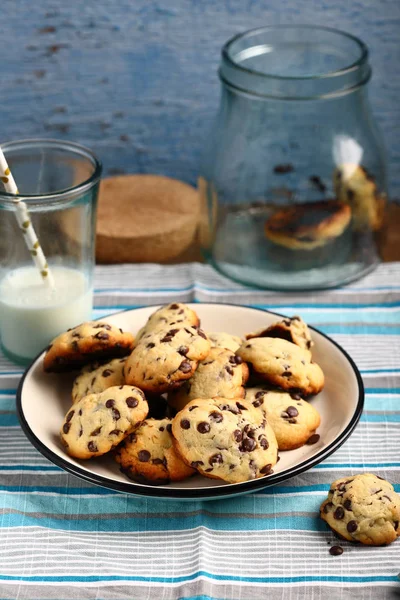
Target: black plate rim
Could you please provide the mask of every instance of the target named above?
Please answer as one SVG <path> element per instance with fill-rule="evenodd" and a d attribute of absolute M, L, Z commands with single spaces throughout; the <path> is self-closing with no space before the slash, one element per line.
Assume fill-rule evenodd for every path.
<path fill-rule="evenodd" d="M 224 485 L 219 487 L 187 489 L 183 488 L 168 488 L 135 483 L 134 481 L 128 483 L 113 481 L 100 475 L 90 473 L 68 462 L 60 457 L 47 447 L 32 431 L 25 417 L 22 407 L 22 391 L 26 377 L 44 350 L 37 355 L 26 369 L 18 386 L 16 400 L 17 415 L 22 429 L 28 439 L 39 452 L 54 464 L 67 472 L 95 485 L 120 492 L 136 496 L 173 500 L 216 500 L 226 497 L 232 497 L 252 492 L 275 485 L 302 473 L 324 460 L 342 446 L 354 430 L 360 419 L 363 410 L 365 394 L 361 375 L 354 361 L 344 349 L 330 337 L 314 327 L 308 326 L 313 330 L 333 344 L 346 358 L 355 374 L 358 386 L 358 401 L 353 415 L 348 425 L 338 437 L 314 456 L 295 466 L 282 472 L 240 483 Z M 208 302 L 204 305 L 228 306 L 251 309 L 281 317 L 288 318 L 280 313 L 256 307 L 230 303 Z M 107 315 L 97 320 L 103 320 L 121 314 L 145 308 L 158 308 L 160 304 L 130 308 Z M 196 304 L 191 301 L 187 304 Z"/>

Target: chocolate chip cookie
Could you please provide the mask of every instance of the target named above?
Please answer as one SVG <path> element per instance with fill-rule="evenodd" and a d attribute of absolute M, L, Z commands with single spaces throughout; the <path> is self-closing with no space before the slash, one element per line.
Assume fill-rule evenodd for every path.
<path fill-rule="evenodd" d="M 275 323 L 268 327 L 246 335 L 246 339 L 250 339 L 260 337 L 267 337 L 284 339 L 304 349 L 310 349 L 313 345 L 313 343 L 309 329 L 306 323 L 298 316 L 292 316 L 294 317 L 284 319 Z"/>
<path fill-rule="evenodd" d="M 131 352 L 134 339 L 132 335 L 108 323 L 97 321 L 90 321 L 82 324 L 61 334 L 52 341 L 46 352 L 43 365 L 46 372 L 53 372 L 70 371 L 97 360 L 105 360 L 125 356 Z"/>
<path fill-rule="evenodd" d="M 158 420 L 152 419 L 147 419 L 132 433 L 128 436 L 115 452 L 115 459 L 121 466 L 121 470 L 130 478 L 143 483 L 158 484 L 163 484 L 173 481 L 180 481 L 194 474 L 195 470 L 185 464 L 175 451 L 171 433 L 171 419 Z"/>
<path fill-rule="evenodd" d="M 237 356 L 231 351 L 224 348 L 211 348 L 209 354 L 203 361 L 199 362 L 198 367 L 191 379 L 187 381 L 177 390 L 168 394 L 168 401 L 175 409 L 180 410 L 191 400 L 197 398 L 212 398 L 217 396 L 227 398 L 243 398 L 245 394 L 244 386 L 249 376 L 249 369 L 239 356 Z"/>
<path fill-rule="evenodd" d="M 188 326 L 180 328 L 174 325 L 169 329 L 156 330 L 145 334 L 128 358 L 125 367 L 125 377 L 128 384 L 137 386 L 145 391 L 156 394 L 160 394 L 171 390 L 182 385 L 184 381 L 192 377 L 198 366 L 198 362 L 206 357 L 210 350 L 210 343 L 206 335 L 201 329 Z"/>
<path fill-rule="evenodd" d="M 123 385 L 125 384 L 124 369 L 126 358 L 118 358 L 104 364 L 94 363 L 84 366 L 81 372 L 74 381 L 72 391 L 72 402 L 74 403 L 90 393 L 99 393 L 110 387 Z"/>
<path fill-rule="evenodd" d="M 327 499 L 322 504 L 320 510 L 320 516 L 330 527 L 342 537 L 350 541 L 355 541 L 363 544 L 376 546 L 389 544 L 400 536 L 400 498 L 391 484 L 379 476 L 369 473 L 365 473 L 339 479 L 332 484 Z"/>
<path fill-rule="evenodd" d="M 196 327 L 200 326 L 200 321 L 196 313 L 186 305 L 181 303 L 173 303 L 162 307 L 153 313 L 149 318 L 146 324 L 139 331 L 136 336 L 135 344 L 136 346 L 145 334 L 161 329 L 170 329 L 174 327 L 180 328 L 185 326 Z"/>
<path fill-rule="evenodd" d="M 279 450 L 291 450 L 302 446 L 313 439 L 316 430 L 319 426 L 321 421 L 319 413 L 313 405 L 295 394 L 291 395 L 285 392 L 279 392 L 266 389 L 259 387 L 247 388 L 245 399 L 257 408 L 261 408 L 265 410 L 266 417 L 274 432 L 277 440 Z M 319 435 L 315 440 L 319 440 Z"/>
<path fill-rule="evenodd" d="M 377 230 L 382 226 L 386 201 L 385 195 L 379 193 L 374 179 L 365 168 L 359 165 L 349 163 L 345 163 L 337 167 L 334 172 L 333 177 L 334 188 L 337 198 L 351 207 L 354 228 L 361 231 L 370 229 Z"/>
<path fill-rule="evenodd" d="M 263 410 L 254 408 L 251 404 L 241 399 L 212 398 L 214 399 L 194 399 L 173 418 L 172 431 L 175 447 L 187 465 L 197 469 L 204 476 L 222 480 L 229 483 L 238 483 L 270 474 L 277 461 L 277 444 L 275 436 L 265 417 Z"/>
<path fill-rule="evenodd" d="M 247 341 L 237 350 L 236 355 L 241 357 L 246 362 L 251 364 L 255 376 L 286 391 L 299 392 L 303 397 L 320 392 L 324 384 L 324 375 L 318 364 L 311 362 L 311 352 L 283 339 L 275 338 L 262 338 L 258 337 Z"/>
<path fill-rule="evenodd" d="M 207 336 L 211 343 L 211 347 L 225 348 L 234 352 L 239 348 L 243 341 L 240 337 L 232 335 L 227 333 L 221 332 L 213 332 L 211 333 L 207 332 Z"/>
<path fill-rule="evenodd" d="M 72 408 L 67 414 L 61 429 L 61 440 L 68 454 L 76 458 L 87 459 L 105 454 L 118 445 L 148 414 L 148 405 L 143 392 L 135 387 L 124 385 L 125 386 L 111 387 L 98 394 L 90 394 L 84 397 L 74 404 Z"/>

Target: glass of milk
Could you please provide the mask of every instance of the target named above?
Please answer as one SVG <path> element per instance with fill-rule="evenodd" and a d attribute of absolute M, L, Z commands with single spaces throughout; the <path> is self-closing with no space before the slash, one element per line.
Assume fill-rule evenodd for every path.
<path fill-rule="evenodd" d="M 13 361 L 22 364 L 28 364 L 56 335 L 92 317 L 93 277 L 95 254 L 95 231 L 97 196 L 102 166 L 92 151 L 73 143 L 53 140 L 37 139 L 6 143 L 2 147 L 22 198 L 27 205 L 32 222 L 55 282 L 53 290 L 44 284 L 33 262 L 15 218 L 12 196 L 4 191 L 0 182 L 0 339 L 2 352 Z"/>

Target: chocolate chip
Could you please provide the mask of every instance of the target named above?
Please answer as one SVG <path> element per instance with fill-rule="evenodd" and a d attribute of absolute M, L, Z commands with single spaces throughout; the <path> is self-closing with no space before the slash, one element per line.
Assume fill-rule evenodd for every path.
<path fill-rule="evenodd" d="M 330 548 L 329 553 L 333 556 L 338 556 L 342 554 L 343 554 L 343 548 L 339 546 L 335 545 Z"/>
<path fill-rule="evenodd" d="M 320 435 L 318 434 L 312 434 L 308 440 L 307 440 L 306 444 L 311 445 L 315 444 L 316 443 L 320 440 Z"/>
<path fill-rule="evenodd" d="M 160 341 L 163 343 L 167 343 L 171 341 L 172 341 L 173 337 L 174 336 L 165 335 Z"/>
<path fill-rule="evenodd" d="M 138 454 L 138 458 L 140 462 L 148 462 L 151 456 L 150 452 L 146 450 L 140 450 Z"/>
<path fill-rule="evenodd" d="M 227 371 L 229 375 L 233 376 L 234 374 L 234 373 L 233 369 L 229 366 L 225 366 L 225 370 Z"/>
<path fill-rule="evenodd" d="M 271 472 L 272 464 L 267 464 L 260 469 L 260 473 L 265 474 L 267 474 Z"/>
<path fill-rule="evenodd" d="M 93 441 L 89 441 L 87 445 L 89 451 L 92 452 L 98 452 L 98 450 L 97 446 Z"/>
<path fill-rule="evenodd" d="M 385 479 L 383 477 L 376 475 L 377 478 L 381 480 L 385 481 Z"/>
<path fill-rule="evenodd" d="M 70 422 L 74 414 L 74 410 L 73 410 L 69 412 L 66 418 L 66 421 L 67 423 Z"/>
<path fill-rule="evenodd" d="M 292 399 L 296 400 L 300 400 L 302 399 L 300 395 L 297 393 L 291 393 L 290 395 Z"/>
<path fill-rule="evenodd" d="M 250 452 L 254 450 L 256 446 L 256 444 L 255 440 L 249 437 L 245 437 L 239 447 L 240 452 Z"/>
<path fill-rule="evenodd" d="M 216 453 L 209 458 L 209 463 L 210 465 L 219 464 L 223 463 L 223 458 L 221 453 Z"/>
<path fill-rule="evenodd" d="M 182 429 L 186 430 L 190 428 L 190 421 L 187 419 L 183 419 L 180 421 L 180 425 Z"/>
<path fill-rule="evenodd" d="M 178 350 L 178 353 L 183 356 L 186 356 L 189 351 L 189 347 L 187 346 L 180 346 Z"/>
<path fill-rule="evenodd" d="M 338 520 L 344 519 L 343 518 L 345 514 L 343 507 L 339 506 L 338 506 L 335 511 L 334 514 L 334 518 Z"/>
<path fill-rule="evenodd" d="M 207 340 L 207 336 L 205 334 L 201 329 L 197 329 L 197 332 L 199 336 Z"/>
<path fill-rule="evenodd" d="M 66 435 L 69 431 L 71 426 L 70 423 L 65 423 L 63 426 L 63 431 Z"/>
<path fill-rule="evenodd" d="M 292 372 L 290 371 L 286 371 L 282 373 L 282 376 L 286 378 L 288 378 L 292 376 Z"/>
<path fill-rule="evenodd" d="M 197 429 L 199 432 L 200 433 L 204 434 L 209 432 L 210 430 L 210 424 L 206 422 L 201 422 L 197 425 Z"/>
<path fill-rule="evenodd" d="M 213 471 L 213 470 L 212 466 L 211 468 L 205 469 L 205 472 L 209 472 Z"/>
<path fill-rule="evenodd" d="M 162 465 L 166 466 L 166 459 L 154 458 L 156 459 L 152 459 L 152 463 L 156 465 Z"/>
<path fill-rule="evenodd" d="M 346 483 L 344 482 L 341 483 L 337 485 L 337 490 L 341 491 L 342 492 L 346 491 Z"/>
<path fill-rule="evenodd" d="M 328 502 L 324 505 L 324 509 L 323 510 L 325 514 L 329 512 L 333 506 L 333 503 L 332 502 Z"/>
<path fill-rule="evenodd" d="M 184 373 L 189 373 L 192 369 L 191 364 L 187 361 L 183 361 L 180 365 L 179 369 Z"/>
<path fill-rule="evenodd" d="M 133 397 L 129 397 L 126 399 L 126 403 L 129 408 L 134 408 L 139 405 L 137 404 L 139 403 L 137 399 Z"/>
<path fill-rule="evenodd" d="M 148 343 L 146 346 L 146 348 L 150 348 L 148 349 L 155 347 L 155 344 L 151 342 L 152 343 Z"/>
<path fill-rule="evenodd" d="M 175 303 L 173 304 L 171 304 L 169 308 L 171 310 L 175 310 L 179 308 L 179 305 Z"/>
<path fill-rule="evenodd" d="M 101 331 L 102 332 L 98 332 L 94 337 L 97 339 L 102 340 L 108 340 L 109 338 L 109 334 L 106 333 Z"/>
<path fill-rule="evenodd" d="M 399 521 L 394 521 L 394 529 L 397 530 L 399 526 Z"/>
<path fill-rule="evenodd" d="M 295 417 L 299 415 L 298 411 L 295 407 L 291 406 L 289 406 L 286 410 L 286 411 L 290 418 L 291 417 Z"/>
<path fill-rule="evenodd" d="M 344 508 L 349 511 L 351 511 L 351 501 L 350 499 L 346 499 L 343 504 Z"/>
<path fill-rule="evenodd" d="M 113 372 L 113 371 L 109 369 L 105 369 L 102 373 L 102 376 L 105 377 L 106 377 L 110 376 Z"/>
<path fill-rule="evenodd" d="M 259 442 L 261 447 L 265 450 L 269 448 L 269 444 L 266 438 L 264 436 Z"/>
<path fill-rule="evenodd" d="M 114 408 L 112 410 L 113 419 L 115 420 L 119 420 L 121 416 L 119 410 L 118 410 Z"/>
<path fill-rule="evenodd" d="M 78 413 L 80 417 L 81 415 L 82 417 L 82 409 L 80 409 Z"/>
<path fill-rule="evenodd" d="M 258 407 L 262 405 L 263 403 L 263 399 L 261 398 L 259 399 L 258 399 L 254 401 L 252 402 L 254 403 L 252 403 L 254 407 Z"/>
<path fill-rule="evenodd" d="M 385 495 L 383 495 L 382 498 L 385 498 L 389 500 L 389 501 L 393 501 L 392 500 L 389 496 Z"/>
<path fill-rule="evenodd" d="M 282 411 L 280 417 L 281 415 L 281 418 L 287 419 L 289 417 L 288 413 L 287 413 L 284 411 Z"/>
<path fill-rule="evenodd" d="M 112 399 L 110 399 L 106 401 L 105 405 L 107 408 L 111 408 L 114 407 L 115 403 L 116 402 Z"/>
<path fill-rule="evenodd" d="M 172 424 L 168 423 L 170 424 L 167 424 L 166 429 L 170 434 L 172 431 Z"/>
<path fill-rule="evenodd" d="M 236 406 L 237 406 L 239 410 L 247 410 L 247 407 L 242 404 L 238 402 L 236 402 Z"/>
<path fill-rule="evenodd" d="M 216 411 L 212 411 L 209 415 L 210 420 L 215 421 L 213 422 L 219 423 L 223 421 L 223 415 L 220 413 Z"/>
<path fill-rule="evenodd" d="M 255 429 L 249 424 L 248 424 L 244 427 L 243 431 L 247 436 L 253 439 L 255 439 Z"/>
<path fill-rule="evenodd" d="M 192 406 L 188 409 L 189 411 L 190 412 L 199 407 L 196 405 L 194 405 Z"/>
<path fill-rule="evenodd" d="M 79 346 L 77 342 L 78 341 L 72 341 L 71 346 L 73 351 L 77 353 L 79 352 Z"/>
<path fill-rule="evenodd" d="M 200 467 L 198 466 L 204 465 L 203 461 L 192 461 L 191 464 L 192 467 L 195 468 Z"/>
<path fill-rule="evenodd" d="M 274 173 L 277 174 L 286 174 L 291 172 L 295 170 L 294 169 L 293 165 L 289 163 L 284 163 L 286 164 L 282 164 L 276 165 L 273 169 Z"/>
<path fill-rule="evenodd" d="M 122 431 L 118 429 L 113 429 L 115 430 L 110 431 L 109 435 L 119 435 L 123 432 Z"/>
<path fill-rule="evenodd" d="M 243 437 L 242 433 L 240 429 L 238 429 L 233 431 L 233 436 L 236 442 L 241 442 Z"/>
<path fill-rule="evenodd" d="M 357 522 L 354 520 L 352 520 L 347 523 L 347 530 L 349 533 L 353 533 L 357 530 L 358 526 Z"/>
<path fill-rule="evenodd" d="M 97 428 L 90 433 L 90 436 L 98 436 L 101 432 L 102 428 L 101 426 Z"/>
<path fill-rule="evenodd" d="M 83 429 L 81 426 L 78 437 L 81 437 L 83 434 Z"/>
<path fill-rule="evenodd" d="M 223 405 L 219 405 L 220 410 L 225 410 L 229 411 L 234 414 L 239 414 L 239 410 L 235 407 L 227 404 L 221 404 Z"/>
<path fill-rule="evenodd" d="M 298 421 L 294 418 L 290 418 L 289 420 L 288 418 L 288 423 L 292 424 L 296 424 L 297 422 Z"/>
<path fill-rule="evenodd" d="M 234 365 L 237 365 L 242 364 L 243 361 L 241 357 L 234 355 L 233 355 L 229 358 L 229 362 Z"/>
<path fill-rule="evenodd" d="M 96 380 L 96 377 L 93 377 L 91 381 L 91 386 L 93 387 Z"/>
<path fill-rule="evenodd" d="M 306 345 L 307 349 L 310 349 L 312 344 L 313 343 L 309 340 L 307 340 Z"/>

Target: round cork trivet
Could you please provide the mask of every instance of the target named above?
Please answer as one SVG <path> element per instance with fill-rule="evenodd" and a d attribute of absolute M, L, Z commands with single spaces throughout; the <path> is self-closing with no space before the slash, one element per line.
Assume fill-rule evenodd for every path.
<path fill-rule="evenodd" d="M 97 224 L 96 259 L 98 263 L 147 262 L 169 262 L 181 254 L 192 244 L 197 230 L 199 214 L 199 198 L 197 190 L 188 184 L 167 177 L 155 175 L 124 175 L 101 180 Z"/>

